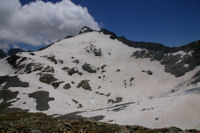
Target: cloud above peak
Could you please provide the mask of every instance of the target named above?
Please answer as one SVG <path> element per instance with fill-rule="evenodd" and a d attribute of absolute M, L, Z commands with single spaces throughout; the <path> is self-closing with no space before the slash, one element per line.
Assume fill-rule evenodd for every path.
<path fill-rule="evenodd" d="M 74 4 L 71 0 L 63 0 L 59 2 L 55 3 L 39 1 L 39 0 L 22 6 L 19 0 L 0 0 L 0 40 L 9 41 L 7 42 L 21 43 L 19 42 L 25 43 L 36 46 L 44 43 L 48 44 L 49 43 L 70 35 L 77 35 L 80 30 L 83 26 L 87 26 L 93 29 L 99 29 L 99 25 L 89 13 L 86 7 L 82 7 Z"/>

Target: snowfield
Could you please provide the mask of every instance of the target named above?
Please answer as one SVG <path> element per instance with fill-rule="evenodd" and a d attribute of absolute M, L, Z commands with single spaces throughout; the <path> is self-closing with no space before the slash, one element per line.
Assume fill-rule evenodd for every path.
<path fill-rule="evenodd" d="M 153 61 L 149 58 L 136 58 L 131 56 L 134 52 L 143 50 L 144 49 L 130 47 L 115 39 L 110 39 L 109 35 L 93 31 L 94 32 L 84 33 L 77 36 L 65 39 L 58 42 L 43 50 L 35 52 L 25 52 L 16 54 L 21 58 L 17 60 L 17 64 L 20 68 L 14 69 L 8 64 L 5 58 L 0 61 L 0 76 L 17 76 L 20 81 L 29 83 L 29 87 L 12 86 L 7 89 L 13 92 L 18 92 L 17 96 L 6 103 L 12 102 L 10 108 L 14 108 L 27 109 L 31 112 L 43 112 L 50 115 L 63 115 L 74 112 L 83 111 L 77 114 L 85 117 L 104 116 L 102 122 L 116 123 L 123 125 L 140 125 L 152 128 L 157 128 L 175 126 L 184 129 L 200 129 L 200 83 L 192 83 L 195 74 L 200 71 L 200 66 L 197 66 L 192 70 L 179 77 L 177 77 L 170 73 L 165 71 L 165 66 L 160 63 L 160 61 L 154 60 Z M 178 55 L 183 56 L 192 53 L 187 53 L 182 51 L 171 54 L 175 56 Z M 6 83 L 5 81 L 0 87 L 2 91 Z M 46 67 L 51 68 L 51 71 L 44 71 Z M 35 68 L 41 66 L 41 69 L 36 70 Z M 86 64 L 85 70 L 82 66 Z M 31 64 L 29 69 L 27 70 L 29 64 Z M 0 99 L 0 104 L 4 102 Z M 20 61 L 25 56 L 24 60 Z"/>

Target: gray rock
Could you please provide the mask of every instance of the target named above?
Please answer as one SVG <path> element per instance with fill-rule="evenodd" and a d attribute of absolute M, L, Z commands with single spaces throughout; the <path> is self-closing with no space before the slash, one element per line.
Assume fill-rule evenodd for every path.
<path fill-rule="evenodd" d="M 39 91 L 37 92 L 36 92 L 29 94 L 29 97 L 35 98 L 36 100 L 37 106 L 36 104 L 36 109 L 39 111 L 45 111 L 49 109 L 49 104 L 48 103 L 49 101 L 53 101 L 55 99 L 53 97 L 49 97 L 49 92 L 45 91 Z"/>
<path fill-rule="evenodd" d="M 57 80 L 58 79 L 54 78 L 55 77 L 51 74 L 44 74 L 39 78 L 40 82 L 48 84 L 51 84 L 53 82 Z"/>
<path fill-rule="evenodd" d="M 59 82 L 54 82 L 50 84 L 56 89 L 58 88 L 61 83 L 64 83 L 61 81 Z"/>
<path fill-rule="evenodd" d="M 78 84 L 77 88 L 78 88 L 82 87 L 83 89 L 91 91 L 92 90 L 89 83 L 89 80 L 83 80 Z"/>
<path fill-rule="evenodd" d="M 64 85 L 63 88 L 67 90 L 71 88 L 71 87 L 70 83 L 68 83 Z"/>
<path fill-rule="evenodd" d="M 86 63 L 82 65 L 82 68 L 83 70 L 88 72 L 89 73 L 96 73 L 97 72 L 95 68 L 93 68 L 95 67 L 89 64 Z"/>
<path fill-rule="evenodd" d="M 70 69 L 68 69 L 68 75 L 72 76 L 72 75 L 76 73 L 80 75 L 82 75 L 82 72 L 78 72 L 80 71 L 75 67 L 74 67 Z"/>
<path fill-rule="evenodd" d="M 29 87 L 29 83 L 28 82 L 24 82 L 20 81 L 18 77 L 16 76 L 11 76 L 5 75 L 7 76 L 0 76 L 0 84 L 6 83 L 4 87 L 2 88 L 4 89 L 8 89 L 10 87 Z"/>
<path fill-rule="evenodd" d="M 101 49 L 96 49 L 93 51 L 95 56 L 102 56 L 102 54 Z"/>

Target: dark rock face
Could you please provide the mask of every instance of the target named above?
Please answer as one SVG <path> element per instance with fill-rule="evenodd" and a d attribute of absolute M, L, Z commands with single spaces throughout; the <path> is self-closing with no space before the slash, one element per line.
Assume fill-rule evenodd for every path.
<path fill-rule="evenodd" d="M 86 63 L 82 65 L 82 68 L 83 70 L 88 72 L 89 73 L 96 73 L 96 69 L 93 69 L 95 68 L 91 65 Z"/>
<path fill-rule="evenodd" d="M 53 82 L 57 80 L 58 79 L 54 78 L 55 77 L 51 74 L 44 74 L 39 78 L 40 82 L 48 84 L 51 84 Z"/>
<path fill-rule="evenodd" d="M 63 88 L 67 90 L 71 88 L 71 87 L 70 83 L 68 83 L 64 85 Z"/>
<path fill-rule="evenodd" d="M 92 90 L 90 84 L 89 85 L 89 80 L 83 80 L 78 84 L 77 88 L 78 88 L 82 87 L 83 89 L 91 91 Z"/>
<path fill-rule="evenodd" d="M 127 39 L 124 37 L 118 37 L 115 35 L 113 35 L 114 37 L 112 38 L 116 38 L 121 42 L 131 47 L 145 49 L 141 51 L 137 51 L 133 53 L 132 57 L 139 58 L 149 58 L 153 61 L 154 60 L 161 61 L 161 65 L 165 65 L 165 71 L 170 73 L 176 76 L 177 77 L 183 76 L 186 72 L 188 72 L 192 70 L 197 66 L 200 65 L 200 40 L 191 43 L 180 47 L 172 47 L 172 48 L 165 46 L 161 44 L 148 42 L 137 42 L 131 41 Z M 171 54 L 179 51 L 183 51 L 187 53 L 191 52 L 191 55 L 186 55 L 182 58 L 180 58 L 180 55 L 173 55 Z M 111 34 L 112 35 L 112 32 L 106 31 L 108 30 L 103 29 L 103 33 L 106 34 Z M 183 66 L 185 65 L 183 64 L 189 64 L 189 66 L 187 68 Z M 181 60 L 180 62 L 176 62 L 179 60 Z"/>
<path fill-rule="evenodd" d="M 72 75 L 76 73 L 80 75 L 82 75 L 82 72 L 78 72 L 80 71 L 75 67 L 74 67 L 70 69 L 66 69 L 68 70 L 68 75 L 72 76 Z M 62 68 L 65 69 L 67 68 Z"/>
<path fill-rule="evenodd" d="M 18 77 L 16 76 L 11 76 L 5 75 L 7 76 L 0 76 L 0 85 L 4 83 L 6 83 L 3 87 L 3 89 L 8 89 L 10 87 L 29 87 L 29 83 L 20 81 Z"/>
<path fill-rule="evenodd" d="M 0 76 L 0 85 L 2 85 L 4 83 L 6 84 L 3 86 L 0 86 L 0 98 L 4 101 L 0 103 L 0 113 L 6 113 L 9 109 L 7 108 L 13 104 L 11 103 L 15 101 L 9 102 L 9 100 L 11 100 L 17 97 L 18 93 L 19 93 L 18 91 L 14 91 L 14 92 L 7 89 L 10 87 L 29 87 L 29 83 L 20 81 L 18 77 L 16 76 L 10 76 L 6 75 L 8 76 Z"/>
<path fill-rule="evenodd" d="M 51 101 L 56 100 L 52 97 L 49 97 L 49 92 L 43 91 L 40 91 L 36 92 L 29 94 L 29 97 L 37 99 L 36 100 L 36 104 L 37 102 L 36 109 L 39 111 L 45 111 L 49 109 L 49 107 L 48 102 Z"/>
<path fill-rule="evenodd" d="M 200 61 L 199 63 L 200 57 L 194 56 L 194 52 L 191 54 L 186 53 L 185 55 L 184 55 L 169 53 L 166 54 L 161 51 L 157 51 L 143 50 L 141 51 L 137 51 L 132 54 L 131 57 L 138 58 L 150 58 L 152 62 L 153 61 L 155 60 L 160 61 L 161 64 L 165 66 L 165 71 L 174 75 L 177 77 L 183 76 L 186 72 L 188 72 L 192 70 L 197 66 L 200 65 Z M 189 67 L 185 67 L 185 64 L 189 65 L 187 66 Z"/>
<path fill-rule="evenodd" d="M 13 92 L 9 90 L 3 90 L 5 89 L 1 90 L 0 91 L 0 96 L 3 101 L 0 103 L 0 114 L 3 113 L 5 113 L 10 106 L 12 106 L 12 103 L 15 101 L 10 102 L 8 101 L 16 98 L 17 98 L 17 96 L 19 92 L 17 91 Z"/>
<path fill-rule="evenodd" d="M 11 48 L 8 52 L 7 54 L 11 56 L 15 55 L 20 52 L 24 52 L 24 50 L 17 48 Z"/>
<path fill-rule="evenodd" d="M 42 64 L 30 63 L 26 65 L 24 73 L 25 72 L 26 73 L 30 73 L 34 71 L 41 71 L 43 68 Z"/>
<path fill-rule="evenodd" d="M 5 52 L 1 49 L 0 50 L 0 59 L 1 59 L 7 56 Z"/>
<path fill-rule="evenodd" d="M 173 51 L 172 49 L 163 45 L 158 43 L 146 42 L 137 42 L 131 41 L 127 39 L 124 37 L 119 37 L 118 40 L 123 43 L 131 47 L 144 49 L 156 51 L 161 51 L 165 53 L 167 53 Z"/>
<path fill-rule="evenodd" d="M 48 66 L 46 67 L 41 71 L 43 72 L 54 73 L 55 71 L 53 67 Z"/>
<path fill-rule="evenodd" d="M 43 64 L 37 63 L 22 64 L 18 63 L 18 64 L 15 68 L 16 72 L 15 70 L 15 74 L 19 74 L 30 73 L 37 71 L 42 72 L 54 73 L 54 68 L 49 66 L 44 67 Z"/>
<path fill-rule="evenodd" d="M 13 67 L 11 68 L 15 68 L 17 65 L 17 60 L 20 59 L 20 56 L 14 55 L 12 56 L 11 56 L 7 58 L 7 62 Z"/>
<path fill-rule="evenodd" d="M 74 68 L 68 70 L 68 75 L 70 75 L 70 76 L 76 73 L 78 73 L 78 69 Z"/>
<path fill-rule="evenodd" d="M 59 82 L 54 82 L 50 84 L 56 89 L 60 86 L 61 83 L 64 83 L 61 81 Z"/>
<path fill-rule="evenodd" d="M 21 63 L 27 60 L 27 58 L 26 57 L 22 57 L 22 58 L 18 56 L 14 55 L 12 56 L 11 56 L 8 58 L 7 59 L 8 63 L 16 70 L 15 73 L 15 74 L 19 73 L 20 70 L 24 69 L 26 65 Z M 18 62 L 17 64 L 17 60 L 19 60 Z"/>
<path fill-rule="evenodd" d="M 15 74 L 19 74 L 30 73 L 37 71 L 44 72 L 54 73 L 54 68 L 49 66 L 44 66 L 43 64 L 39 63 L 30 63 L 26 64 L 26 61 L 30 59 L 26 57 L 21 57 L 17 55 L 12 55 L 14 56 L 11 56 L 7 58 L 7 62 L 11 65 L 14 70 L 15 68 Z"/>
<path fill-rule="evenodd" d="M 90 32 L 94 31 L 93 30 L 86 26 L 82 27 L 79 33 L 80 34 Z"/>

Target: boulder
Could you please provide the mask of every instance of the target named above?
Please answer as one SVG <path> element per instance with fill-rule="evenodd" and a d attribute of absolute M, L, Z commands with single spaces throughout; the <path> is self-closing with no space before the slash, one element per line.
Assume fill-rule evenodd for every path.
<path fill-rule="evenodd" d="M 67 90 L 71 88 L 71 87 L 70 83 L 68 83 L 64 85 L 63 88 Z"/>
<path fill-rule="evenodd" d="M 89 64 L 86 63 L 82 65 L 82 68 L 83 70 L 88 72 L 89 73 L 96 73 L 96 71 L 95 67 Z"/>
<path fill-rule="evenodd" d="M 55 77 L 51 74 L 44 74 L 39 78 L 40 82 L 48 84 L 51 84 L 53 82 L 57 80 L 58 79 L 54 78 Z"/>
<path fill-rule="evenodd" d="M 83 80 L 78 84 L 77 88 L 78 88 L 82 87 L 83 89 L 91 91 L 92 90 L 90 84 L 89 85 L 89 80 Z"/>

